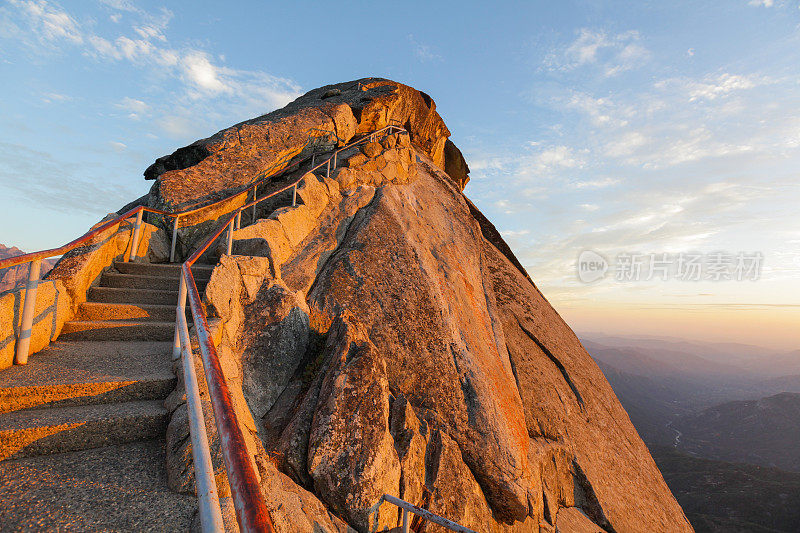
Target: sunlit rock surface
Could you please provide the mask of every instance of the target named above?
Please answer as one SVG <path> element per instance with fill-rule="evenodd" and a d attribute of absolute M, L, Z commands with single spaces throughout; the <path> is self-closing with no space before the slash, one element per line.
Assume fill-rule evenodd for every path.
<path fill-rule="evenodd" d="M 382 494 L 393 494 L 478 531 L 555 531 L 678 532 L 692 529 L 601 372 L 567 326 L 534 285 L 493 226 L 462 193 L 467 163 L 448 161 L 447 130 L 428 96 L 400 84 L 365 80 L 316 89 L 295 102 L 320 101 L 305 117 L 338 132 L 325 107 L 346 101 L 357 123 L 344 135 L 367 133 L 397 118 L 412 134 L 397 134 L 345 152 L 328 179 L 323 172 L 305 175 L 297 206 L 280 205 L 233 233 L 233 256 L 223 256 L 206 289 L 205 299 L 222 363 L 271 510 L 281 531 L 385 530 L 399 525 L 399 511 L 389 504 L 375 506 Z M 179 206 L 199 190 L 218 190 L 234 186 L 234 170 L 259 165 L 258 147 L 249 153 L 232 132 L 242 124 L 199 143 L 214 154 L 185 169 L 163 172 L 155 189 L 158 200 Z M 184 444 L 188 436 L 178 389 L 172 398 L 171 446 L 167 453 L 172 485 L 188 491 L 191 468 Z M 271 131 L 269 123 L 296 115 L 284 110 L 243 124 L 262 130 L 259 137 L 291 148 L 288 121 Z M 175 154 L 156 165 L 177 165 Z M 218 440 L 212 424 L 207 425 L 213 444 Z M 430 523 L 425 531 L 442 530 Z"/>

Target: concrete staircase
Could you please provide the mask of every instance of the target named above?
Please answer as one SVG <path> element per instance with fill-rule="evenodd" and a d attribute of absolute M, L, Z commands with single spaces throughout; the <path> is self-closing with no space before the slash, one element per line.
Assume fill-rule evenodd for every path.
<path fill-rule="evenodd" d="M 175 387 L 171 355 L 179 266 L 136 263 L 117 263 L 103 274 L 99 286 L 91 288 L 88 301 L 81 305 L 74 320 L 65 324 L 59 340 L 31 357 L 27 366 L 13 366 L 0 373 L 0 531 L 57 530 L 188 530 L 196 505 L 195 497 L 172 493 L 167 486 L 164 459 L 164 437 L 169 416 L 162 402 Z M 203 290 L 213 267 L 200 264 L 193 270 L 199 289 Z"/>

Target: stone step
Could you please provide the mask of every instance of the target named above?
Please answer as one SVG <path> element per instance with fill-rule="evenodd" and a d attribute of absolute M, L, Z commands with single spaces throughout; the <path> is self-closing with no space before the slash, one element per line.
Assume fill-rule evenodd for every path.
<path fill-rule="evenodd" d="M 152 276 L 169 277 L 177 280 L 179 276 L 181 264 L 140 263 L 114 262 L 114 268 L 119 272 L 125 274 Z M 214 267 L 213 265 L 195 264 L 192 268 L 192 274 L 196 280 L 205 280 L 209 279 Z"/>
<path fill-rule="evenodd" d="M 151 321 L 174 321 L 176 314 L 176 305 L 139 304 L 119 303 L 85 302 L 80 305 L 77 313 L 74 319 L 83 321 L 90 320 L 128 320 Z"/>
<path fill-rule="evenodd" d="M 136 401 L 132 402 L 66 407 L 28 409 L 0 414 L 0 460 L 58 453 L 164 437 L 169 414 L 160 401 Z"/>
<path fill-rule="evenodd" d="M 189 531 L 197 504 L 194 496 L 175 493 L 168 488 L 165 470 L 164 439 L 131 443 L 45 456 L 10 460 L 0 462 L 0 499 L 3 503 L 0 519 L 0 530 L 7 531 Z"/>
<path fill-rule="evenodd" d="M 17 365 L 0 372 L 0 413 L 39 407 L 71 406 L 104 403 L 164 399 L 174 388 L 177 380 L 172 372 L 171 358 L 172 342 L 94 342 L 86 341 L 66 342 L 58 341 L 32 356 L 25 366 Z"/>
<path fill-rule="evenodd" d="M 124 274 L 109 272 L 104 272 L 101 278 L 100 285 L 101 287 L 167 290 L 178 290 L 178 278 L 173 278 L 157 276 L 147 276 L 128 274 Z M 208 282 L 207 280 L 195 280 L 198 290 L 203 291 Z"/>
<path fill-rule="evenodd" d="M 173 339 L 175 324 L 174 320 L 170 322 L 125 320 L 73 320 L 65 323 L 58 339 L 76 341 L 80 340 L 85 341 L 166 341 Z"/>
<path fill-rule="evenodd" d="M 177 287 L 173 290 L 134 289 L 130 288 L 94 287 L 90 287 L 88 296 L 90 301 L 105 303 L 125 303 L 138 304 L 177 305 Z"/>

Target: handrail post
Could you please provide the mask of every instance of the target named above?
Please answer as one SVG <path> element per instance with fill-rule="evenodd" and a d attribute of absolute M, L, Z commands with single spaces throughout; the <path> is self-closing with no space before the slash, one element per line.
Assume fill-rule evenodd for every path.
<path fill-rule="evenodd" d="M 339 151 L 334 152 L 333 161 L 333 169 L 335 170 L 337 164 L 337 160 L 338 152 Z"/>
<path fill-rule="evenodd" d="M 198 508 L 202 533 L 224 532 L 224 523 L 222 517 L 206 431 L 194 362 L 194 356 L 191 346 L 185 314 L 179 317 L 177 326 L 180 332 L 181 352 L 182 365 L 192 448 L 192 456 L 194 468 L 196 493 L 198 500 Z M 181 271 L 181 286 L 185 288 L 185 279 Z"/>
<path fill-rule="evenodd" d="M 241 229 L 241 217 L 242 213 L 243 212 L 239 211 L 236 216 L 236 223 L 235 225 L 237 230 L 240 229 Z"/>
<path fill-rule="evenodd" d="M 296 206 L 297 187 L 297 185 L 295 182 L 293 189 L 292 205 L 293 207 Z"/>
<path fill-rule="evenodd" d="M 179 220 L 180 216 L 176 216 L 174 222 L 174 226 L 173 230 L 171 247 L 170 258 L 170 263 L 175 262 L 175 255 L 177 235 L 178 228 L 179 224 Z"/>
<path fill-rule="evenodd" d="M 232 249 L 233 235 L 235 218 L 230 221 L 228 229 L 226 247 L 227 251 L 227 255 L 231 255 Z"/>
<path fill-rule="evenodd" d="M 142 221 L 143 211 L 144 210 L 140 209 L 137 214 L 132 237 L 131 242 L 131 250 L 129 258 L 129 261 L 134 261 L 137 256 L 138 243 Z"/>
<path fill-rule="evenodd" d="M 327 162 L 326 174 L 326 178 L 330 179 L 330 170 L 331 164 L 330 166 L 331 159 L 329 158 Z"/>
<path fill-rule="evenodd" d="M 32 333 L 32 324 L 35 312 L 36 296 L 40 276 L 41 266 L 41 259 L 36 259 L 30 263 L 22 314 L 16 346 L 15 363 L 19 365 L 23 365 L 27 364 L 30 346 L 30 342 Z"/>
<path fill-rule="evenodd" d="M 172 357 L 173 362 L 181 356 L 181 347 L 180 326 L 181 316 L 185 317 L 185 312 L 187 297 L 187 288 L 185 279 L 181 271 L 176 311 L 176 318 Z"/>
<path fill-rule="evenodd" d="M 402 520 L 402 532 L 405 533 L 409 533 L 409 513 L 407 509 L 403 509 Z"/>
<path fill-rule="evenodd" d="M 255 223 L 256 219 L 256 204 L 254 203 L 252 207 L 252 218 L 251 223 Z M 255 202 L 257 198 L 257 186 L 258 184 L 256 183 L 253 188 L 253 202 Z"/>
<path fill-rule="evenodd" d="M 311 168 L 313 171 L 313 169 L 315 165 L 315 161 L 316 153 L 312 154 Z"/>

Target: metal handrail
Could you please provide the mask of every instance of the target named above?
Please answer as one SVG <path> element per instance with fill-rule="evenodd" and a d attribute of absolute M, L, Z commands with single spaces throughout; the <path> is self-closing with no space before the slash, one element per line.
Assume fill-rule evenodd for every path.
<path fill-rule="evenodd" d="M 424 519 L 442 526 L 452 531 L 460 533 L 476 533 L 475 531 L 433 513 L 427 510 L 395 497 L 388 494 L 384 494 L 373 508 L 376 510 L 376 523 L 377 521 L 377 509 L 383 501 L 393 504 L 403 509 L 402 520 L 402 533 L 409 533 L 410 523 L 408 513 L 413 513 L 420 516 Z"/>
<path fill-rule="evenodd" d="M 210 397 L 220 440 L 222 452 L 238 523 L 241 531 L 275 531 L 269 512 L 266 508 L 258 480 L 247 450 L 246 443 L 233 406 L 233 402 L 209 328 L 200 295 L 190 268 L 227 229 L 227 254 L 231 255 L 234 226 L 240 223 L 242 212 L 258 203 L 293 188 L 292 206 L 296 205 L 297 185 L 309 174 L 326 166 L 326 175 L 330 176 L 332 160 L 335 169 L 338 154 L 343 150 L 374 139 L 380 132 L 404 129 L 392 125 L 372 133 L 337 150 L 324 162 L 314 166 L 316 154 L 311 155 L 312 165 L 310 170 L 282 188 L 233 210 L 182 265 L 176 314 L 176 332 L 172 356 L 182 355 L 184 367 L 193 366 L 193 353 L 185 349 L 180 337 L 182 325 L 185 321 L 185 306 L 188 299 L 196 331 Z M 209 508 L 200 510 L 200 514 L 209 516 L 207 525 L 203 524 L 203 531 L 216 531 L 212 519 L 218 510 L 219 501 L 208 499 L 199 503 Z M 202 425 L 202 410 L 195 410 L 189 414 L 200 418 L 194 425 Z M 204 447 L 209 447 L 206 440 Z"/>
<path fill-rule="evenodd" d="M 202 412 L 202 407 L 186 317 L 185 314 L 178 317 L 178 326 L 182 347 L 182 366 L 189 420 L 196 490 L 202 532 L 224 532 L 224 523 L 221 512 L 204 419 Z"/>
<path fill-rule="evenodd" d="M 193 449 L 193 458 L 202 526 L 204 531 L 221 531 L 221 517 L 210 458 L 210 454 L 194 368 L 194 360 L 186 324 L 185 307 L 188 299 L 197 335 L 210 398 L 218 431 L 224 461 L 239 526 L 242 531 L 274 531 L 246 445 L 234 408 L 233 403 L 210 332 L 198 289 L 190 268 L 224 231 L 228 229 L 227 254 L 231 253 L 234 224 L 240 225 L 242 210 L 252 207 L 255 216 L 255 207 L 258 203 L 293 188 L 292 205 L 296 205 L 297 187 L 307 174 L 326 166 L 326 176 L 330 177 L 331 167 L 336 168 L 338 154 L 344 150 L 372 140 L 380 133 L 394 131 L 409 133 L 401 127 L 390 125 L 365 136 L 334 151 L 326 161 L 315 165 L 316 154 L 311 155 L 311 169 L 289 184 L 261 198 L 257 198 L 254 187 L 254 199 L 224 216 L 224 221 L 182 265 L 176 311 L 176 328 L 173 352 L 174 358 L 182 356 Z M 27 364 L 33 315 L 42 259 L 63 254 L 84 244 L 100 233 L 136 215 L 129 259 L 135 259 L 143 213 L 147 212 L 176 217 L 170 260 L 174 259 L 175 241 L 179 217 L 225 202 L 273 175 L 257 179 L 244 189 L 210 204 L 174 213 L 142 206 L 138 206 L 92 229 L 80 237 L 58 248 L 25 254 L 0 261 L 0 269 L 31 262 L 15 358 L 17 364 Z M 306 157 L 298 162 L 298 166 L 310 158 Z"/>

